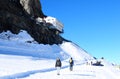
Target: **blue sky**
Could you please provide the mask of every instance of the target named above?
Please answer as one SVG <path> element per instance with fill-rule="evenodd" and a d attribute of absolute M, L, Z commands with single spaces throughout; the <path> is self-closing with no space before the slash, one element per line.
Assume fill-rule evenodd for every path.
<path fill-rule="evenodd" d="M 108 61 L 114 62 L 120 64 L 120 0 L 41 0 L 42 5 L 42 9 L 45 15 L 56 17 L 59 20 L 64 24 L 64 33 L 60 35 L 62 35 L 65 38 L 70 40 L 74 42 L 84 49 L 90 54 L 98 58 L 104 57 Z"/>

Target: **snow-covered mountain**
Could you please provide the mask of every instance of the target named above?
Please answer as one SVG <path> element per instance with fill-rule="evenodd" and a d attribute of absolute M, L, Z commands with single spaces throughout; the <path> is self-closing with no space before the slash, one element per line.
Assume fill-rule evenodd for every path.
<path fill-rule="evenodd" d="M 40 58 L 46 58 L 57 59 L 55 58 L 59 57 L 64 60 L 69 58 L 72 57 L 75 59 L 73 60 L 79 60 L 77 61 L 83 60 L 83 61 L 91 59 L 93 59 L 93 57 L 91 56 L 82 49 L 73 43 L 71 42 L 63 42 L 63 44 L 55 45 L 57 44 L 51 45 L 47 45 L 39 44 L 36 42 L 34 40 L 26 31 L 21 31 L 18 35 L 14 34 L 12 34 L 9 30 L 8 32 L 4 32 L 0 34 L 0 49 L 1 47 L 0 51 L 3 51 L 3 55 L 5 53 L 10 54 L 17 55 L 15 54 L 19 55 L 17 54 L 21 55 L 25 55 L 32 56 Z M 6 50 L 8 51 L 10 52 L 6 52 Z M 13 52 L 15 53 L 12 53 Z"/>
<path fill-rule="evenodd" d="M 43 12 L 41 7 L 40 0 L 0 0 L 0 52 L 0 79 L 52 79 L 120 79 L 120 71 L 119 69 L 114 67 L 113 65 L 102 59 L 103 60 L 96 60 L 88 53 L 77 45 L 62 37 L 60 34 L 63 33 L 63 24 L 55 18 L 53 17 L 46 16 Z M 61 70 L 60 75 L 56 75 L 55 62 L 58 57 L 62 60 L 62 66 Z M 68 62 L 70 57 L 72 57 L 74 61 L 74 67 L 72 72 L 69 71 L 69 62 Z M 8 32 L 3 32 L 6 31 Z"/>
<path fill-rule="evenodd" d="M 63 42 L 62 44 L 56 45 L 48 45 L 38 44 L 27 32 L 22 30 L 18 35 L 14 34 L 8 31 L 0 34 L 0 79 L 49 79 L 47 78 L 52 79 L 120 79 L 119 73 L 120 75 L 120 70 L 117 68 L 116 68 L 110 64 L 106 61 L 105 60 L 101 60 L 101 61 L 104 66 L 96 66 L 86 65 L 86 62 L 91 61 L 95 61 L 95 59 L 85 51 L 81 48 L 75 44 L 71 42 Z M 58 57 L 62 60 L 62 64 L 61 75 L 56 75 L 55 62 L 57 57 Z M 73 57 L 74 61 L 75 61 L 74 68 L 72 72 L 70 72 L 68 68 L 69 66 L 68 59 L 71 57 Z"/>

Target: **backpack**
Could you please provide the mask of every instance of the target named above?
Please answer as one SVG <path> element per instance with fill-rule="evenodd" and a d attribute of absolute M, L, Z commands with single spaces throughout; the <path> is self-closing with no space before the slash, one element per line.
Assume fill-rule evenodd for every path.
<path fill-rule="evenodd" d="M 71 58 L 69 62 L 71 63 L 69 64 L 73 64 L 73 60 Z"/>

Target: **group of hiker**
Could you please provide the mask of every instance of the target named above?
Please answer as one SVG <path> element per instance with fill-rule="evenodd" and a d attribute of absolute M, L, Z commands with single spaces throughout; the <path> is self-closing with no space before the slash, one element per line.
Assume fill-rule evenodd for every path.
<path fill-rule="evenodd" d="M 62 64 L 60 58 L 57 58 L 56 61 L 55 66 L 57 70 L 57 75 L 60 75 L 60 71 Z M 74 62 L 72 58 L 72 56 L 69 61 L 69 68 L 71 72 L 73 69 Z"/>

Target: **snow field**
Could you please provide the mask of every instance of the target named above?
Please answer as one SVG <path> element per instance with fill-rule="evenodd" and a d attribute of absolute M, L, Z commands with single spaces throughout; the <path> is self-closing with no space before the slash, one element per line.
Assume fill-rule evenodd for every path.
<path fill-rule="evenodd" d="M 4 32 L 0 34 L 0 79 L 120 79 L 120 69 L 116 68 L 110 63 L 104 60 L 101 60 L 104 66 L 96 66 L 86 65 L 86 62 L 89 61 L 95 61 L 91 55 L 90 55 L 84 50 L 75 44 L 71 42 L 63 42 L 63 44 L 59 45 L 49 45 L 37 44 L 25 31 L 21 31 L 21 33 L 17 35 L 13 34 L 9 32 Z M 62 74 L 58 76 L 56 72 L 55 66 L 55 62 L 57 57 L 59 57 L 62 61 L 62 67 L 60 72 Z M 70 57 L 73 57 L 73 59 L 75 62 L 73 71 L 69 71 L 69 64 L 68 62 Z M 34 41 L 31 43 L 27 43 L 27 41 Z"/>

